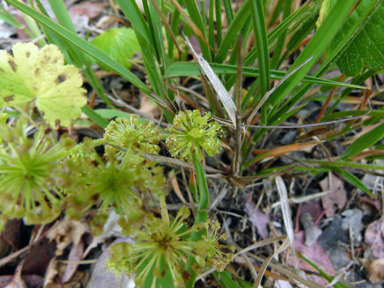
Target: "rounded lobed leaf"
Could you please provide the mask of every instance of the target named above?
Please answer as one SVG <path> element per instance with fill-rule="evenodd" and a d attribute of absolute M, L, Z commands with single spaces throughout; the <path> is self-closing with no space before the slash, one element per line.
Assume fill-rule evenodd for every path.
<path fill-rule="evenodd" d="M 87 91 L 81 88 L 83 83 L 81 75 L 78 69 L 72 65 L 68 65 L 64 66 L 64 56 L 56 45 L 46 45 L 40 50 L 32 43 L 18 43 L 13 46 L 12 52 L 4 51 L 0 51 L 0 107 L 13 106 L 23 104 L 36 99 L 36 105 L 46 121 L 54 128 L 58 128 L 59 125 L 67 127 L 75 119 L 81 115 L 81 108 L 88 102 L 84 94 Z"/>

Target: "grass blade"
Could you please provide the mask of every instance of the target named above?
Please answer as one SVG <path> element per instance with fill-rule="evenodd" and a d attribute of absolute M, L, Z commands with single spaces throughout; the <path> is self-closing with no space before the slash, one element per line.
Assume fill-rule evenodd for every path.
<path fill-rule="evenodd" d="M 313 57 L 312 60 L 296 73 L 292 77 L 289 82 L 286 82 L 277 89 L 270 99 L 274 106 L 275 105 L 279 104 L 286 95 L 294 88 L 316 63 L 344 22 L 344 20 L 354 5 L 359 0 L 338 0 L 331 11 L 313 37 L 299 56 L 295 63 L 291 66 L 290 71 L 294 69 L 308 58 Z"/>
<path fill-rule="evenodd" d="M 184 3 L 188 11 L 189 15 L 190 16 L 186 18 L 190 18 L 197 27 L 200 30 L 201 34 L 198 39 L 202 53 L 204 58 L 210 60 L 209 44 L 207 40 L 206 31 L 205 15 L 201 15 L 198 8 L 195 0 L 184 0 Z M 173 0 L 171 0 L 173 4 L 178 3 Z M 183 12 L 179 10 L 179 11 L 183 16 Z"/>
<path fill-rule="evenodd" d="M 168 68 L 167 73 L 167 77 L 190 76 L 197 76 L 201 74 L 195 62 L 177 62 L 172 64 Z M 350 84 L 316 77 L 310 76 L 304 76 L 301 80 L 301 82 L 306 83 L 310 83 L 314 85 L 327 85 L 332 86 L 347 87 L 351 89 L 366 89 L 366 87 L 354 84 Z M 237 71 L 237 67 L 234 65 L 227 65 L 215 63 L 208 63 L 216 74 L 225 75 L 236 75 Z M 244 76 L 257 77 L 261 76 L 258 68 L 248 67 L 243 67 L 242 72 Z M 286 76 L 287 72 L 275 70 L 270 70 L 270 78 L 274 80 L 281 80 Z"/>
<path fill-rule="evenodd" d="M 231 46 L 234 42 L 238 33 L 239 33 L 250 14 L 250 0 L 246 0 L 238 12 L 233 20 L 229 25 L 228 29 L 221 43 L 217 52 L 215 61 L 218 63 L 222 63 L 227 57 L 228 52 Z"/>
<path fill-rule="evenodd" d="M 340 159 L 344 160 L 348 159 L 348 158 L 357 154 L 370 147 L 380 140 L 384 135 L 384 122 L 373 129 L 361 136 L 350 145 L 346 150 Z"/>
<path fill-rule="evenodd" d="M 101 127 L 105 129 L 108 125 L 110 123 L 98 114 L 92 109 L 88 106 L 87 105 L 81 108 L 81 109 L 83 113 L 84 113 L 92 120 Z"/>
<path fill-rule="evenodd" d="M 268 42 L 264 15 L 263 4 L 263 0 L 252 0 L 251 3 L 253 23 L 256 43 L 257 48 L 258 62 L 260 73 L 260 92 L 263 97 L 269 90 L 270 86 L 270 66 L 269 59 Z M 269 100 L 266 100 L 266 104 L 261 107 L 261 123 L 266 125 L 267 121 L 268 111 L 268 106 Z"/>

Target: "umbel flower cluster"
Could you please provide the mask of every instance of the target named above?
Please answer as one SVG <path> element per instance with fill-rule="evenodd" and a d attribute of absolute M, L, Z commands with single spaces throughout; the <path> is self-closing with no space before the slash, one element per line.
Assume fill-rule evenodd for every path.
<path fill-rule="evenodd" d="M 139 118 L 135 115 L 131 114 L 128 118 L 118 118 L 110 123 L 106 129 L 104 136 L 104 139 L 110 144 L 121 147 L 132 149 L 138 149 L 141 151 L 156 154 L 160 151 L 160 147 L 157 145 L 160 140 L 158 128 L 154 128 L 154 123 L 151 121 L 144 123 L 139 123 Z M 114 149 L 113 146 L 107 146 L 107 149 Z"/>
<path fill-rule="evenodd" d="M 170 225 L 169 218 L 165 205 L 165 200 L 164 195 L 160 195 L 160 202 L 162 202 L 162 218 L 157 218 L 152 214 L 148 217 L 148 221 L 144 228 L 146 230 L 139 229 L 135 230 L 134 235 L 137 242 L 133 244 L 123 242 L 114 244 L 110 249 L 111 257 L 108 258 L 106 266 L 112 271 L 120 275 L 124 271 L 129 275 L 136 274 L 135 279 L 136 287 L 143 287 L 149 273 L 153 272 L 153 276 L 152 283 L 145 283 L 152 287 L 156 287 L 156 281 L 166 275 L 168 269 L 173 281 L 175 287 L 183 287 L 191 275 L 185 268 L 188 256 L 192 255 L 197 262 L 192 264 L 192 269 L 197 273 L 201 271 L 207 265 L 215 268 L 219 271 L 223 271 L 226 265 L 233 259 L 233 255 L 230 251 L 235 251 L 233 246 L 222 245 L 217 242 L 221 239 L 226 239 L 225 234 L 220 235 L 218 232 L 220 226 L 217 221 L 203 225 L 196 223 L 188 229 L 184 221 L 190 217 L 190 210 L 186 207 L 182 207 Z M 206 229 L 206 234 L 203 239 L 195 242 L 190 240 L 192 233 Z"/>
<path fill-rule="evenodd" d="M 180 157 L 183 159 L 190 160 L 192 159 L 192 151 L 195 150 L 200 160 L 204 159 L 203 150 L 204 149 L 210 157 L 219 152 L 220 141 L 217 134 L 221 131 L 220 125 L 214 121 L 209 121 L 211 117 L 211 113 L 206 113 L 203 117 L 198 109 L 193 111 L 188 110 L 186 113 L 180 112 L 174 117 L 174 125 L 178 128 L 170 127 L 166 128 L 171 134 L 167 139 L 166 143 L 172 156 L 176 156 L 181 153 Z"/>
<path fill-rule="evenodd" d="M 98 213 L 91 222 L 94 235 L 101 232 L 109 211 L 113 209 L 122 216 L 119 221 L 124 233 L 135 236 L 136 244 L 120 243 L 112 247 L 108 267 L 120 274 L 123 270 L 130 275 L 134 273 L 137 287 L 142 287 L 146 281 L 152 281 L 151 285 L 156 285 L 156 281 L 166 275 L 171 276 L 176 287 L 183 287 L 191 277 L 191 270 L 197 273 L 207 266 L 222 271 L 233 258 L 233 246 L 221 245 L 218 241 L 226 239 L 225 234 L 219 234 L 220 225 L 216 222 L 198 223 L 188 226 L 189 210 L 185 207 L 181 208 L 174 219 L 170 220 L 166 206 L 164 193 L 165 181 L 162 168 L 154 162 L 143 159 L 138 155 L 145 153 L 157 154 L 160 150 L 158 145 L 160 140 L 159 132 L 152 122 L 140 123 L 138 117 L 119 118 L 111 122 L 106 129 L 104 138 L 92 141 L 86 138 L 83 143 L 75 146 L 74 140 L 62 134 L 59 143 L 47 126 L 40 126 L 31 138 L 27 134 L 31 127 L 27 120 L 21 118 L 12 125 L 6 124 L 8 117 L 4 114 L 0 114 L 0 203 L 0 217 L 6 219 L 23 218 L 26 224 L 38 224 L 52 222 L 64 210 L 67 217 L 79 219 L 90 209 L 97 209 Z M 191 153 L 195 153 L 202 159 L 204 149 L 210 156 L 218 152 L 220 142 L 218 138 L 220 127 L 216 122 L 210 121 L 210 114 L 201 115 L 199 110 L 177 113 L 174 123 L 177 128 L 167 129 L 171 133 L 166 142 L 173 156 L 181 153 L 181 158 L 192 161 Z M 148 198 L 160 198 L 161 210 L 161 219 L 149 211 Z M 99 145 L 105 145 L 106 149 L 103 155 L 99 155 L 94 148 Z M 194 240 L 194 233 L 204 233 L 199 241 Z M 148 280 L 148 272 L 153 274 L 152 280 Z M 191 256 L 195 260 L 189 263 Z"/>
<path fill-rule="evenodd" d="M 3 119 L 0 125 L 0 137 L 1 141 L 0 150 L 0 209 L 1 215 L 9 219 L 24 217 L 26 224 L 44 223 L 48 223 L 52 221 L 59 215 L 60 211 L 59 206 L 62 196 L 58 189 L 52 183 L 52 175 L 50 172 L 55 168 L 54 163 L 63 148 L 59 144 L 53 145 L 52 141 L 48 136 L 44 134 L 44 128 L 37 132 L 34 140 L 28 138 L 26 131 L 29 122 L 22 120 L 17 121 L 16 126 L 12 127 L 4 123 L 6 119 L 3 114 L 1 118 Z"/>

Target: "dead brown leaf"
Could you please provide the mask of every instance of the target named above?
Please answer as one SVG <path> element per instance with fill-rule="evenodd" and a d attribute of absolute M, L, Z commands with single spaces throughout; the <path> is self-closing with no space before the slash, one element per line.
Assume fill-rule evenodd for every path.
<path fill-rule="evenodd" d="M 384 280 L 384 259 L 367 260 L 368 259 L 360 259 L 360 260 L 365 268 L 366 268 L 370 276 L 370 281 L 373 283 L 378 283 Z"/>
<path fill-rule="evenodd" d="M 49 241 L 56 240 L 58 252 L 57 250 L 56 255 L 61 255 L 63 250 L 73 241 L 76 246 L 80 242 L 82 235 L 88 230 L 88 226 L 84 223 L 80 221 L 75 221 L 69 220 L 63 219 L 65 220 L 60 221 L 58 225 L 47 234 L 47 238 L 51 240 Z"/>
<path fill-rule="evenodd" d="M 331 173 L 330 174 L 331 178 L 330 179 L 327 177 L 319 183 L 323 191 L 328 191 L 330 190 L 333 191 L 321 197 L 323 207 L 326 211 L 325 213 L 328 218 L 335 216 L 337 210 L 342 208 L 346 205 L 347 199 L 346 197 L 347 195 L 346 191 L 345 191 L 343 182 L 341 180 Z M 332 186 L 330 188 L 329 182 Z"/>
<path fill-rule="evenodd" d="M 82 3 L 76 4 L 72 6 L 68 9 L 68 12 L 71 17 L 71 18 L 75 15 L 81 16 L 84 15 L 91 19 L 100 16 L 103 10 L 106 6 L 106 3 L 98 3 L 87 1 L 83 1 Z"/>
<path fill-rule="evenodd" d="M 290 153 L 292 152 L 306 150 L 306 149 L 310 149 L 322 143 L 321 141 L 315 141 L 311 142 L 305 143 L 292 144 L 279 147 L 269 150 L 252 149 L 252 153 L 259 155 L 265 154 L 265 156 L 263 156 L 257 159 L 254 163 L 266 158 L 275 157 Z"/>
<path fill-rule="evenodd" d="M 54 280 L 57 274 L 58 274 L 58 270 L 57 267 L 58 263 L 56 259 L 57 258 L 53 258 L 50 262 L 46 271 L 44 282 L 44 286 L 42 287 L 46 288 L 50 283 L 54 283 Z"/>

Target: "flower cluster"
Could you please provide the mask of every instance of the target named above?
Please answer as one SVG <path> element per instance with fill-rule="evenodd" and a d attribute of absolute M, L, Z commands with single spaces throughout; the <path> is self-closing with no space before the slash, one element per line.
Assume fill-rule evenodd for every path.
<path fill-rule="evenodd" d="M 219 233 L 220 227 L 220 223 L 214 220 L 204 224 L 205 229 L 207 234 L 202 236 L 203 240 L 207 243 L 207 248 L 208 246 L 206 257 L 207 265 L 216 268 L 217 271 L 222 272 L 225 268 L 227 264 L 233 260 L 233 253 L 231 253 L 227 250 L 234 252 L 236 246 L 232 245 L 228 246 L 219 244 L 219 240 L 226 240 L 227 236 L 225 233 L 221 234 Z"/>
<path fill-rule="evenodd" d="M 178 211 L 176 218 L 169 224 L 168 214 L 163 215 L 162 219 L 156 218 L 151 214 L 145 227 L 145 231 L 138 229 L 134 233 L 137 243 L 133 244 L 127 243 L 116 243 L 110 248 L 111 258 L 108 259 L 107 267 L 116 273 L 121 273 L 123 269 L 129 275 L 135 273 L 135 284 L 139 287 L 143 287 L 146 277 L 150 271 L 153 271 L 154 276 L 152 285 L 155 285 L 156 279 L 163 277 L 166 273 L 166 269 L 169 269 L 176 287 L 184 287 L 188 273 L 184 269 L 184 265 L 187 260 L 188 255 L 193 255 L 200 265 L 204 267 L 204 261 L 199 252 L 197 242 L 193 242 L 188 240 L 191 234 L 201 229 L 201 225 L 195 224 L 189 229 L 182 232 L 184 224 L 184 220 L 188 218 L 190 214 L 189 210 L 185 206 Z"/>
<path fill-rule="evenodd" d="M 67 174 L 60 176 L 62 183 L 57 183 L 71 196 L 67 199 L 69 210 L 66 212 L 72 214 L 71 216 L 81 215 L 84 211 L 93 205 L 99 202 L 99 214 L 107 213 L 110 205 L 121 215 L 127 216 L 129 220 L 137 219 L 140 226 L 145 217 L 143 209 L 144 203 L 141 194 L 148 190 L 151 191 L 164 187 L 165 181 L 161 167 L 157 166 L 152 162 L 144 162 L 139 165 L 136 161 L 130 161 L 131 157 L 131 153 L 127 152 L 122 160 L 117 157 L 116 151 L 112 150 L 106 150 L 106 156 L 107 162 L 94 151 L 81 157 L 70 158 L 61 163 L 61 167 L 56 171 Z"/>
<path fill-rule="evenodd" d="M 166 143 L 172 156 L 176 156 L 181 152 L 180 157 L 187 160 L 192 160 L 192 151 L 195 150 L 200 160 L 204 158 L 202 150 L 204 149 L 210 157 L 219 152 L 220 141 L 218 137 L 218 134 L 221 129 L 220 125 L 214 121 L 209 121 L 211 116 L 208 112 L 202 117 L 199 110 L 191 111 L 189 110 L 185 112 L 179 112 L 174 119 L 174 124 L 178 129 L 171 127 L 166 128 L 171 134 L 167 139 Z"/>
<path fill-rule="evenodd" d="M 26 224 L 44 223 L 48 223 L 57 217 L 60 212 L 59 206 L 62 196 L 59 190 L 52 183 L 52 171 L 55 166 L 55 162 L 62 148 L 60 144 L 52 145 L 51 139 L 44 133 L 44 129 L 40 129 L 34 136 L 34 140 L 29 138 L 26 133 L 27 121 L 19 120 L 14 128 L 8 125 L 0 125 L 0 137 L 4 143 L 0 147 L 0 196 L 2 200 L 0 203 L 0 210 L 8 219 L 24 217 Z"/>
<path fill-rule="evenodd" d="M 105 131 L 104 138 L 109 144 L 112 144 L 120 147 L 139 150 L 145 152 L 156 154 L 160 151 L 160 147 L 157 145 L 160 140 L 158 133 L 158 128 L 154 128 L 154 123 L 150 121 L 146 123 L 139 123 L 138 117 L 132 114 L 127 118 L 118 118 L 109 124 Z M 107 146 L 107 149 L 115 149 L 111 146 Z"/>

